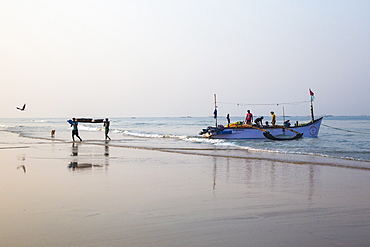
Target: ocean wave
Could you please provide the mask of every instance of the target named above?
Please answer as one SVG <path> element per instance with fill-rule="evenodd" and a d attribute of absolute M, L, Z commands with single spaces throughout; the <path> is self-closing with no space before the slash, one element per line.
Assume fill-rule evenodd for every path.
<path fill-rule="evenodd" d="M 50 121 L 44 120 L 30 120 L 30 122 L 39 123 L 47 123 Z"/>
<path fill-rule="evenodd" d="M 135 132 L 124 130 L 126 131 L 116 131 L 116 133 L 121 133 L 126 136 L 132 137 L 143 138 L 153 139 L 174 140 L 192 143 L 201 143 L 214 145 L 222 143 L 224 143 L 224 140 L 216 139 L 210 139 L 202 137 L 191 136 L 183 135 L 163 134 L 151 133 Z"/>
<path fill-rule="evenodd" d="M 8 125 L 0 125 L 0 129 L 5 130 L 6 129 L 15 127 L 16 126 Z"/>
<path fill-rule="evenodd" d="M 154 134 L 138 132 L 132 132 L 128 131 L 124 130 L 126 131 L 122 131 L 123 134 L 129 136 L 143 138 L 163 138 L 167 137 L 167 135 L 159 134 Z"/>
<path fill-rule="evenodd" d="M 79 130 L 90 131 L 101 131 L 104 129 L 101 127 L 93 127 L 85 125 L 79 125 L 78 128 Z"/>
<path fill-rule="evenodd" d="M 123 131 L 118 131 L 117 129 L 116 133 L 122 133 L 125 135 L 133 137 L 146 138 L 165 139 L 174 139 L 191 142 L 198 143 L 213 143 L 211 144 L 219 143 L 223 142 L 223 140 L 211 139 L 207 139 L 207 138 L 183 135 L 163 134 L 148 133 L 140 132 L 134 132 L 125 130 Z"/>
<path fill-rule="evenodd" d="M 196 143 L 202 143 L 217 144 L 224 143 L 224 141 L 219 139 L 211 139 L 195 137 L 191 137 L 187 136 L 187 137 L 182 139 L 185 141 L 188 141 Z"/>

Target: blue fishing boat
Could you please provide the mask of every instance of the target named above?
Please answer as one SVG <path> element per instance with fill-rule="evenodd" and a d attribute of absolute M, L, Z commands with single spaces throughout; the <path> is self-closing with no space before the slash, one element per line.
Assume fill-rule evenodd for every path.
<path fill-rule="evenodd" d="M 215 139 L 265 139 L 265 138 L 273 140 L 293 140 L 298 139 L 304 137 L 318 137 L 319 132 L 321 124 L 323 117 L 316 119 L 314 117 L 312 100 L 313 102 L 313 94 L 310 89 L 311 99 L 311 121 L 304 123 L 300 123 L 296 122 L 295 125 L 287 127 L 288 126 L 274 125 L 264 126 L 252 124 L 247 124 L 242 121 L 239 121 L 225 126 L 221 125 L 217 125 L 217 116 L 216 95 L 214 95 L 215 103 L 215 109 L 214 113 L 216 121 L 216 127 L 210 126 L 202 130 L 199 134 L 205 137 Z"/>

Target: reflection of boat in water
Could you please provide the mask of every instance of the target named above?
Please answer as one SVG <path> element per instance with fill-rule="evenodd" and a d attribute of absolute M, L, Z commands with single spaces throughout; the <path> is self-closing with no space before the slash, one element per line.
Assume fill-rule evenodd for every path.
<path fill-rule="evenodd" d="M 313 112 L 312 98 L 311 101 L 311 121 L 307 123 L 299 124 L 297 123 L 293 126 L 286 127 L 277 125 L 271 126 L 260 126 L 249 124 L 245 124 L 241 121 L 230 124 L 226 126 L 221 125 L 217 125 L 216 95 L 214 95 L 215 101 L 215 106 L 214 117 L 216 120 L 216 127 L 209 126 L 208 128 L 202 130 L 199 134 L 209 138 L 216 139 L 263 139 L 265 138 L 273 140 L 291 140 L 298 139 L 302 137 L 317 137 L 319 132 L 320 126 L 323 118 L 314 119 Z"/>

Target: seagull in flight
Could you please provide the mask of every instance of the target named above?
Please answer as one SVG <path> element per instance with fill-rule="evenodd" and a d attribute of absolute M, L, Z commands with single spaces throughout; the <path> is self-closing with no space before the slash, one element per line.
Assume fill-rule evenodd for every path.
<path fill-rule="evenodd" d="M 16 107 L 16 109 L 23 111 L 25 110 L 26 104 L 24 104 L 22 108 Z"/>

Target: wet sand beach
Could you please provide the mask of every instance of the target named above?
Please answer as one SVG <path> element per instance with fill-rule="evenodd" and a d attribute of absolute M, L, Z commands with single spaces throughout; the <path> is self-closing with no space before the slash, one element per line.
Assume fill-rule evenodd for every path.
<path fill-rule="evenodd" d="M 299 164 L 260 159 L 245 159 L 187 154 L 125 148 L 93 143 L 74 143 L 24 138 L 5 132 L 0 132 L 0 189 L 1 201 L 0 246 L 214 246 L 367 246 L 370 241 L 370 170 L 308 164 Z"/>

